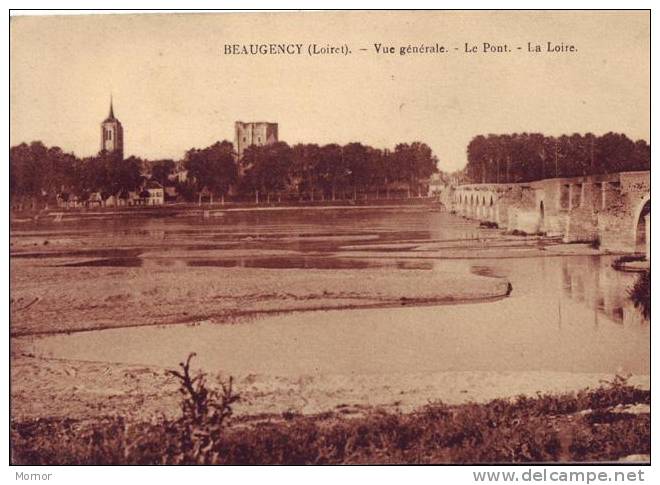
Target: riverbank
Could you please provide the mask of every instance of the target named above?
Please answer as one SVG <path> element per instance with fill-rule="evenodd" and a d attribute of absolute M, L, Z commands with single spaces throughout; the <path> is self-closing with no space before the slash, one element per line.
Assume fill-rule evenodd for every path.
<path fill-rule="evenodd" d="M 183 216 L 207 216 L 224 212 L 251 211 L 333 210 L 339 209 L 344 210 L 356 209 L 360 210 L 375 209 L 384 209 L 419 208 L 440 209 L 439 204 L 436 197 L 412 197 L 399 199 L 359 199 L 303 201 L 293 201 L 289 200 L 281 202 L 257 203 L 253 201 L 234 201 L 207 203 L 181 202 L 150 206 L 145 205 L 137 206 L 123 206 L 61 207 L 54 206 L 10 211 L 10 223 L 21 224 L 47 220 L 59 223 L 65 222 L 73 217 L 95 218 L 100 216 L 105 217 L 160 217 Z"/>
<path fill-rule="evenodd" d="M 627 381 L 618 378 L 595 389 L 559 394 L 538 393 L 534 396 L 492 400 L 484 404 L 470 403 L 450 405 L 438 401 L 404 414 L 375 407 L 353 417 L 347 407 L 306 417 L 290 410 L 278 416 L 270 415 L 247 421 L 238 417 L 220 426 L 203 417 L 202 422 L 191 421 L 188 415 L 172 418 L 162 416 L 146 421 L 132 421 L 130 416 L 97 414 L 92 420 L 82 420 L 67 416 L 62 418 L 13 420 L 11 426 L 12 464 L 305 464 L 450 463 L 593 462 L 621 461 L 643 463 L 650 461 L 650 392 L 633 387 Z M 230 400 L 226 410 L 234 406 Z"/>
<path fill-rule="evenodd" d="M 495 399 L 518 395 L 534 396 L 537 392 L 561 393 L 599 387 L 603 382 L 612 380 L 615 375 L 602 373 L 595 374 L 543 371 L 513 372 L 467 371 L 449 371 L 432 373 L 370 374 L 310 374 L 298 376 L 276 376 L 252 373 L 233 375 L 236 390 L 243 397 L 235 408 L 238 417 L 280 416 L 287 413 L 311 415 L 327 412 L 336 412 L 342 415 L 362 415 L 375 409 L 408 413 L 435 400 L 454 405 L 470 402 L 482 403 Z M 11 380 L 22 385 L 12 387 L 12 417 L 20 421 L 38 419 L 65 418 L 92 420 L 99 416 L 120 416 L 129 421 L 147 421 L 160 415 L 173 419 L 179 412 L 179 394 L 176 380 L 166 371 L 178 367 L 174 361 L 169 368 L 153 366 L 47 358 L 21 353 L 19 344 L 13 344 Z M 640 389 L 650 390 L 650 377 L 646 375 L 630 376 L 629 383 Z M 218 385 L 213 376 L 209 385 Z"/>

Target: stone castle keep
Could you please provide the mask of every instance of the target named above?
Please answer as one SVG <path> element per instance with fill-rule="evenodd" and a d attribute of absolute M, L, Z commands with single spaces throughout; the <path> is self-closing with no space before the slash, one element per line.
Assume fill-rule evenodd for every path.
<path fill-rule="evenodd" d="M 261 146 L 278 143 L 278 124 L 267 122 L 247 122 L 235 121 L 235 141 L 234 146 L 239 160 L 242 159 L 245 150 L 250 146 Z"/>
<path fill-rule="evenodd" d="M 614 251 L 646 253 L 649 259 L 650 229 L 650 171 L 639 171 L 566 178 L 556 178 L 516 184 L 477 184 L 461 185 L 443 192 L 441 199 L 445 206 L 464 216 L 484 221 L 497 223 L 500 228 L 535 233 L 541 232 L 562 237 L 565 242 L 598 241 L 603 248 Z"/>
<path fill-rule="evenodd" d="M 121 158 L 123 159 L 124 152 L 123 139 L 123 127 L 119 120 L 115 118 L 113 108 L 112 98 L 110 104 L 110 109 L 108 117 L 101 123 L 101 132 L 100 151 L 105 151 L 110 154 L 115 153 Z"/>

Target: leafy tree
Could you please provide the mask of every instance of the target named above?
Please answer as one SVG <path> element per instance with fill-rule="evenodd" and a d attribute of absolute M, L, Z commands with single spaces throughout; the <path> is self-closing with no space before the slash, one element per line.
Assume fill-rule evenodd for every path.
<path fill-rule="evenodd" d="M 375 188 L 376 194 L 376 199 L 380 198 L 380 189 L 387 184 L 387 177 L 386 156 L 384 150 L 368 147 L 366 164 L 367 168 L 367 176 L 366 183 L 368 187 Z"/>
<path fill-rule="evenodd" d="M 319 168 L 320 158 L 320 147 L 315 144 L 297 144 L 291 148 L 291 161 L 292 167 L 291 182 L 293 187 L 297 190 L 299 198 L 302 198 L 303 194 L 307 194 L 310 200 L 314 200 L 316 191 L 319 190 L 320 178 Z"/>
<path fill-rule="evenodd" d="M 10 195 L 12 199 L 23 201 L 28 199 L 33 207 L 38 202 L 45 202 L 54 201 L 57 194 L 69 190 L 75 179 L 74 165 L 76 158 L 71 154 L 64 153 L 59 147 L 47 148 L 42 142 L 38 141 L 30 144 L 23 143 L 10 148 Z"/>
<path fill-rule="evenodd" d="M 326 194 L 334 201 L 336 198 L 337 188 L 342 187 L 347 177 L 348 172 L 343 155 L 343 151 L 342 147 L 336 144 L 328 144 L 320 148 L 318 168 L 320 182 Z"/>
<path fill-rule="evenodd" d="M 622 134 L 618 134 L 610 132 L 598 138 L 596 142 L 596 149 L 601 161 L 605 173 L 610 173 L 628 170 L 627 163 L 634 158 L 634 142 Z"/>
<path fill-rule="evenodd" d="M 238 174 L 232 142 L 222 141 L 203 149 L 192 149 L 187 151 L 185 157 L 184 165 L 188 172 L 188 177 L 191 179 L 196 191 L 200 192 L 205 188 L 213 194 L 224 198 L 232 185 L 237 179 Z"/>
<path fill-rule="evenodd" d="M 366 187 L 369 180 L 369 155 L 368 148 L 360 143 L 350 143 L 343 147 L 343 157 L 346 168 L 347 178 L 348 185 L 352 187 L 353 191 L 353 200 L 357 199 L 358 187 Z"/>
<path fill-rule="evenodd" d="M 151 169 L 151 178 L 157 181 L 164 186 L 169 184 L 169 176 L 173 174 L 176 168 L 176 164 L 174 160 L 168 159 L 160 160 L 154 162 Z"/>
<path fill-rule="evenodd" d="M 97 156 L 84 159 L 78 168 L 79 176 L 78 192 L 100 192 L 104 200 L 111 195 L 118 195 L 124 191 L 133 191 L 141 184 L 140 165 L 140 159 L 133 157 L 122 159 L 119 154 L 102 151 Z"/>
<path fill-rule="evenodd" d="M 280 142 L 268 145 L 248 147 L 244 153 L 243 163 L 246 167 L 242 188 L 255 194 L 255 199 L 259 202 L 259 194 L 265 194 L 268 202 L 270 202 L 270 197 L 273 192 L 279 193 L 288 187 L 291 181 L 290 176 L 292 168 L 292 150 L 285 142 Z"/>
<path fill-rule="evenodd" d="M 419 196 L 421 196 L 422 188 L 421 182 L 425 179 L 428 179 L 433 173 L 437 172 L 437 159 L 428 145 L 420 142 L 414 142 L 411 144 L 399 144 L 395 147 L 394 156 L 394 160 L 398 167 L 398 178 L 405 179 L 408 183 L 408 197 L 410 197 L 412 191 L 416 189 Z"/>

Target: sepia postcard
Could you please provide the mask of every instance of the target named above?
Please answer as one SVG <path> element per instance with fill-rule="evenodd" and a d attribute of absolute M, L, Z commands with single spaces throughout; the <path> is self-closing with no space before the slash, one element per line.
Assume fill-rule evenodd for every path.
<path fill-rule="evenodd" d="M 635 466 L 606 468 L 599 481 L 642 481 L 651 458 L 650 191 L 650 10 L 442 10 L 438 11 L 310 11 L 10 14 L 9 264 L 10 268 L 10 464 L 57 465 L 621 464 Z M 511 476 L 470 475 L 471 481 L 571 481 L 570 472 L 551 467 L 540 473 L 516 469 Z M 16 469 L 16 480 L 48 480 L 46 472 Z"/>

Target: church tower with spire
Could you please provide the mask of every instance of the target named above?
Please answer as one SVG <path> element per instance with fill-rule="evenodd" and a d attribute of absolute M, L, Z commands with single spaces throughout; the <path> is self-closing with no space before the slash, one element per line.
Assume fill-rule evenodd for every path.
<path fill-rule="evenodd" d="M 123 128 L 119 120 L 115 118 L 113 108 L 113 102 L 111 96 L 110 105 L 110 109 L 108 117 L 101 123 L 101 137 L 100 150 L 110 153 L 117 153 L 122 160 L 123 158 Z"/>

